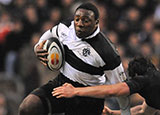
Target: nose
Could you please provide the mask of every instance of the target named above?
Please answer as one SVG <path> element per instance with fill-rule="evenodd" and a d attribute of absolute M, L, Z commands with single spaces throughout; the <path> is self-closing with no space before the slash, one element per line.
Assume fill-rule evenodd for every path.
<path fill-rule="evenodd" d="M 83 20 L 79 20 L 77 24 L 79 27 L 83 27 L 84 25 L 82 21 Z"/>

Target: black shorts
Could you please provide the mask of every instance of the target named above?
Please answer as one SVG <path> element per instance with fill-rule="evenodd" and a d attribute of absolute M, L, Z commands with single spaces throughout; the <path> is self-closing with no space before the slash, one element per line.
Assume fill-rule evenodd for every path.
<path fill-rule="evenodd" d="M 56 78 L 39 88 L 35 89 L 31 94 L 33 94 L 39 96 L 42 101 L 43 104 L 45 109 L 46 113 L 65 113 L 65 115 L 101 115 L 104 105 L 104 99 L 93 98 L 87 97 L 81 97 L 77 96 L 72 98 L 61 98 L 57 99 L 56 97 L 52 96 L 51 92 L 53 91 L 53 88 L 63 85 L 65 83 L 71 83 L 73 86 L 78 87 L 85 87 L 85 86 L 77 82 L 74 82 L 66 77 L 62 74 L 60 73 Z"/>

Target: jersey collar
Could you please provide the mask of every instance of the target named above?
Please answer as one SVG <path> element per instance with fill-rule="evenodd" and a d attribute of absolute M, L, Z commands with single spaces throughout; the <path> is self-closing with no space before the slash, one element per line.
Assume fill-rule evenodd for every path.
<path fill-rule="evenodd" d="M 98 26 L 94 33 L 91 35 L 83 39 L 89 39 L 95 37 L 100 31 L 99 24 Z"/>

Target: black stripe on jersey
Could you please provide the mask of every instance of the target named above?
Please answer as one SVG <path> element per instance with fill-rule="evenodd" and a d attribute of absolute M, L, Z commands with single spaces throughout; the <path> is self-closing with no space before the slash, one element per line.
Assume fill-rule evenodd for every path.
<path fill-rule="evenodd" d="M 58 24 L 56 30 L 56 34 L 59 38 L 58 31 L 58 26 L 59 28 Z M 51 34 L 52 32 L 52 27 L 50 30 Z"/>
<path fill-rule="evenodd" d="M 59 25 L 57 25 L 56 31 L 56 35 L 59 37 L 58 31 Z"/>
<path fill-rule="evenodd" d="M 71 21 L 74 19 L 69 19 L 71 18 L 67 19 L 63 21 L 61 22 L 68 27 L 71 25 Z M 58 31 L 59 25 L 58 23 L 56 30 L 56 35 L 59 37 Z M 51 34 L 52 33 L 52 29 L 50 29 Z"/>
<path fill-rule="evenodd" d="M 69 48 L 65 45 L 64 44 L 65 54 L 65 61 L 68 63 L 74 68 L 80 71 L 91 74 L 92 75 L 103 75 L 104 73 L 102 70 L 102 68 L 95 67 L 91 65 L 86 63 L 76 56 L 72 51 L 73 50 L 67 49 Z"/>
<path fill-rule="evenodd" d="M 120 56 L 119 56 L 118 52 L 112 42 L 107 38 L 102 34 L 104 33 L 99 32 L 101 33 L 99 33 L 94 37 L 90 39 L 85 39 L 86 42 L 90 44 L 101 57 L 104 61 L 106 64 L 107 65 L 103 66 L 103 70 L 112 70 L 119 66 L 121 62 Z"/>
<path fill-rule="evenodd" d="M 52 32 L 52 27 L 50 30 L 51 34 Z"/>

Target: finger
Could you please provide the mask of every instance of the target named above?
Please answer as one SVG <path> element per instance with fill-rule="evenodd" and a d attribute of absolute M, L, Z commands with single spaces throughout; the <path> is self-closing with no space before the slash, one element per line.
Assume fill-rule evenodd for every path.
<path fill-rule="evenodd" d="M 48 56 L 48 52 L 44 52 L 46 53 L 37 53 L 36 56 L 39 57 L 43 57 L 43 58 Z"/>
<path fill-rule="evenodd" d="M 47 66 L 47 64 L 45 62 L 41 61 L 40 62 L 45 66 Z"/>
<path fill-rule="evenodd" d="M 59 90 L 59 92 L 62 88 L 63 90 L 63 86 L 59 86 L 61 87 L 57 87 L 52 90 L 56 91 L 54 90 Z"/>
<path fill-rule="evenodd" d="M 63 84 L 63 86 L 68 86 L 69 84 L 70 83 L 67 83 Z"/>
<path fill-rule="evenodd" d="M 37 53 L 47 53 L 47 50 L 41 49 L 37 49 Z"/>
<path fill-rule="evenodd" d="M 49 59 L 47 59 L 40 57 L 39 58 L 40 62 L 43 64 L 47 64 L 48 60 Z"/>
<path fill-rule="evenodd" d="M 63 91 L 61 87 L 56 87 L 58 88 L 54 88 L 52 92 L 57 93 L 58 92 L 62 92 Z"/>
<path fill-rule="evenodd" d="M 66 96 L 63 95 L 60 95 L 56 96 L 56 98 L 62 98 Z"/>
<path fill-rule="evenodd" d="M 43 41 L 39 44 L 39 48 L 42 49 L 46 41 L 45 39 L 44 41 Z"/>
<path fill-rule="evenodd" d="M 52 96 L 58 96 L 59 94 L 60 93 L 52 92 Z"/>
<path fill-rule="evenodd" d="M 54 91 L 56 92 L 52 92 L 52 96 L 55 96 L 62 95 L 62 92 L 57 91 L 59 92 Z"/>
<path fill-rule="evenodd" d="M 56 98 L 61 98 L 66 96 L 61 92 L 59 91 L 57 92 L 58 91 L 53 91 L 52 94 L 52 96 L 56 96 Z"/>
<path fill-rule="evenodd" d="M 48 59 L 43 57 L 37 57 L 41 60 L 39 61 L 48 62 Z"/>

